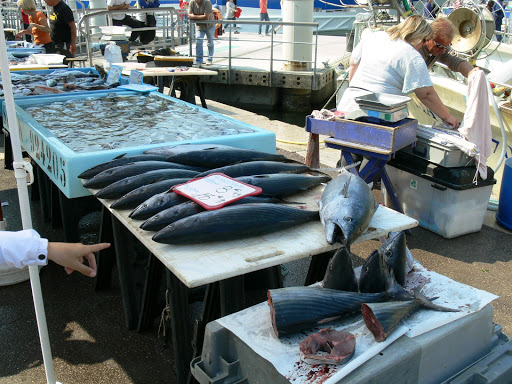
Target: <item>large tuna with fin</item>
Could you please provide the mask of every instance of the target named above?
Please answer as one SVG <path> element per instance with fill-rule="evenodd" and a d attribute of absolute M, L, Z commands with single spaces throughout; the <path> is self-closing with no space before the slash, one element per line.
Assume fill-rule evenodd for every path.
<path fill-rule="evenodd" d="M 367 227 L 371 220 L 378 206 L 374 194 L 364 180 L 346 170 L 342 170 L 341 174 L 330 181 L 327 185 L 323 193 L 319 204 L 320 208 L 320 217 L 325 231 L 326 239 L 329 244 L 339 243 L 349 248 L 354 241 Z"/>

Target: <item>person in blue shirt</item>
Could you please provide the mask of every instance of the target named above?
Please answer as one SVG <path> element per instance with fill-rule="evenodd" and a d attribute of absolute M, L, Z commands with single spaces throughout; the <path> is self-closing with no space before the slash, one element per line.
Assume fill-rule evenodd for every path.
<path fill-rule="evenodd" d="M 423 17 L 427 19 L 434 19 L 435 17 L 435 10 L 433 2 L 433 0 L 428 0 L 423 9 Z"/>
<path fill-rule="evenodd" d="M 495 0 L 495 2 L 492 8 L 492 13 L 494 17 L 495 23 L 495 27 L 496 31 L 501 32 L 502 23 L 504 16 L 505 18 L 504 9 L 505 6 L 503 0 Z M 503 36 L 501 33 L 497 33 L 496 36 L 497 41 L 501 43 Z"/>
<path fill-rule="evenodd" d="M 140 40 L 142 44 L 147 44 L 154 40 L 156 35 L 156 30 L 150 30 L 146 31 L 141 31 L 139 36 L 139 40 Z M 139 7 L 143 9 L 152 9 L 160 7 L 160 0 L 138 0 Z M 156 19 L 153 12 L 149 12 L 145 14 L 138 14 L 144 17 L 144 19 L 139 21 L 144 22 L 147 27 L 156 27 Z"/>

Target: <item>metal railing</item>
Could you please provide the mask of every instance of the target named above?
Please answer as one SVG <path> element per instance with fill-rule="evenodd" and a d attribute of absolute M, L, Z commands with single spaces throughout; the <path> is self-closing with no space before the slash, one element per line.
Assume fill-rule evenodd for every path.
<path fill-rule="evenodd" d="M 216 67 L 226 67 L 228 76 L 228 84 L 232 84 L 232 78 L 233 60 L 253 60 L 268 61 L 270 74 L 268 84 L 269 88 L 273 86 L 272 81 L 275 70 L 275 64 L 290 62 L 290 60 L 276 54 L 275 50 L 276 46 L 285 44 L 310 46 L 313 51 L 313 56 L 312 60 L 301 60 L 300 63 L 309 64 L 315 80 L 317 73 L 316 65 L 318 54 L 318 23 L 309 22 L 257 21 L 244 21 L 237 19 L 236 21 L 230 20 L 215 20 L 215 24 L 221 24 L 227 37 L 219 36 L 216 40 L 224 40 L 228 42 L 228 56 L 223 56 L 215 54 L 215 59 L 227 59 L 227 65 L 216 62 Z M 233 57 L 232 46 L 234 42 L 238 43 L 243 42 L 261 42 L 261 39 L 241 38 L 239 34 L 234 39 L 232 24 L 239 26 L 260 26 L 265 27 L 270 24 L 270 57 L 268 58 L 246 55 Z M 286 41 L 282 39 L 276 40 L 276 36 L 273 32 L 277 26 L 289 26 L 297 28 L 310 28 L 314 30 L 313 34 L 314 38 L 314 42 L 304 41 Z M 213 21 L 200 21 L 190 22 L 191 37 L 189 40 L 189 57 L 196 57 L 194 53 L 193 46 L 197 41 L 194 24 L 201 24 L 210 23 Z"/>
<path fill-rule="evenodd" d="M 156 37 L 151 43 L 147 44 L 153 49 L 170 47 L 174 49 L 178 45 L 184 44 L 188 35 L 188 25 L 185 21 L 185 11 L 176 9 L 172 7 L 162 7 L 160 8 L 143 9 L 117 10 L 113 11 L 105 10 L 96 10 L 90 11 L 83 15 L 77 25 L 77 29 L 85 41 L 87 55 L 90 65 L 92 65 L 92 42 L 98 42 L 103 34 L 100 27 L 105 26 L 112 26 L 112 15 L 119 14 L 139 15 L 150 14 L 154 14 L 158 24 L 154 27 L 131 28 L 132 31 L 155 31 Z M 105 25 L 97 25 L 97 18 L 105 18 Z"/>

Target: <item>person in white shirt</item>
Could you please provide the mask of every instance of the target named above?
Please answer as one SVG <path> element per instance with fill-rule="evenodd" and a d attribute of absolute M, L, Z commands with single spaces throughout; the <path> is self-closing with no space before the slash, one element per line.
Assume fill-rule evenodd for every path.
<path fill-rule="evenodd" d="M 35 230 L 30 229 L 16 232 L 0 231 L 0 265 L 5 265 L 9 267 L 22 268 L 31 265 L 46 265 L 49 259 L 64 267 L 65 271 L 70 274 L 75 270 L 89 277 L 96 276 L 97 269 L 94 253 L 110 247 L 110 243 L 102 243 L 91 245 L 86 245 L 78 243 L 70 243 L 50 242 L 46 239 L 42 238 Z M 84 259 L 87 259 L 89 265 L 84 264 Z"/>
<path fill-rule="evenodd" d="M 353 51 L 350 61 L 349 76 L 349 86 L 338 104 L 337 109 L 344 112 L 351 112 L 359 108 L 355 98 L 369 92 L 391 94 L 404 96 L 414 92 L 420 101 L 447 124 L 454 128 L 458 128 L 459 124 L 458 120 L 452 116 L 434 89 L 425 61 L 419 51 L 425 43 L 433 38 L 433 31 L 429 23 L 420 16 L 415 15 L 407 18 L 399 24 L 392 27 L 385 31 L 374 32 L 363 38 Z"/>
<path fill-rule="evenodd" d="M 226 14 L 226 20 L 236 20 L 235 14 L 236 10 L 236 6 L 234 2 L 234 0 L 228 0 L 228 2 L 226 4 L 226 9 L 227 7 Z M 235 34 L 239 34 L 238 30 L 237 29 L 236 23 L 233 23 L 234 32 Z M 231 24 L 228 25 L 231 26 Z"/>
<path fill-rule="evenodd" d="M 112 21 L 114 26 L 120 26 L 124 25 L 128 26 L 132 28 L 141 28 L 145 27 L 145 23 L 125 14 L 119 13 L 117 14 L 112 14 Z M 114 10 L 129 9 L 131 0 L 107 0 L 107 10 Z M 137 31 L 132 31 L 130 39 L 131 42 L 135 42 L 139 36 L 141 32 Z"/>

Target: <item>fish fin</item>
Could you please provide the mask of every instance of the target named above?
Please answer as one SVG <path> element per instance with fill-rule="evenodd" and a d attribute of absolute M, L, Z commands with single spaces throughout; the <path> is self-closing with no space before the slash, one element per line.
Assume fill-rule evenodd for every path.
<path fill-rule="evenodd" d="M 348 196 L 348 191 L 350 183 L 352 176 L 350 176 L 342 189 L 341 193 L 346 199 Z"/>
<path fill-rule="evenodd" d="M 421 291 L 420 287 L 419 287 L 414 291 L 414 295 L 416 299 L 416 300 L 420 301 L 423 307 L 426 308 L 438 311 L 447 312 L 460 312 L 460 310 L 456 309 L 449 308 L 438 305 L 435 304 L 428 300 Z"/>
<path fill-rule="evenodd" d="M 115 157 L 114 160 L 117 159 L 119 159 L 127 155 L 127 153 L 124 153 L 120 155 Z"/>
<path fill-rule="evenodd" d="M 393 299 L 399 301 L 407 301 L 415 298 L 405 290 L 396 280 L 393 270 L 387 267 L 383 268 L 384 273 L 386 289 L 387 294 Z"/>
<path fill-rule="evenodd" d="M 317 322 L 318 325 L 322 324 L 327 323 L 334 320 L 338 319 L 342 316 L 340 315 L 341 316 L 336 316 L 324 319 L 321 320 Z"/>

